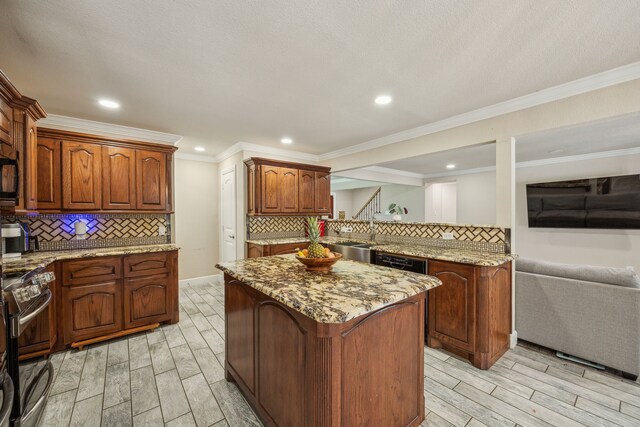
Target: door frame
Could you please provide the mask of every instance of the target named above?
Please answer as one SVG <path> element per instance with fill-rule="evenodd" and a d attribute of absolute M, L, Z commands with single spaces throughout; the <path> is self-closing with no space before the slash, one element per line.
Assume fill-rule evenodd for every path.
<path fill-rule="evenodd" d="M 219 229 L 220 233 L 219 252 L 219 256 L 220 262 L 224 262 L 224 235 L 223 212 L 223 199 L 224 175 L 225 175 L 233 171 L 234 177 L 233 200 L 236 202 L 231 204 L 232 206 L 233 215 L 232 215 L 235 233 L 235 244 L 236 244 L 234 257 L 237 259 L 238 250 L 237 207 L 238 181 L 236 165 L 235 164 L 220 171 L 220 199 L 219 216 L 220 220 Z"/>

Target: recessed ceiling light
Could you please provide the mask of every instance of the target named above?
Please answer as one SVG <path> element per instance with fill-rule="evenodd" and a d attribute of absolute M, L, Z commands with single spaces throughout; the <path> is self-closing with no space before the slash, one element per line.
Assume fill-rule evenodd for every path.
<path fill-rule="evenodd" d="M 290 138 L 286 137 L 281 139 L 281 143 L 286 144 L 290 144 L 294 141 Z"/>
<path fill-rule="evenodd" d="M 195 148 L 194 146 L 194 150 L 200 152 L 204 152 L 205 150 L 205 148 L 200 146 L 196 146 Z"/>
<path fill-rule="evenodd" d="M 448 169 L 453 169 L 457 166 L 454 164 L 447 164 L 446 167 Z"/>
<path fill-rule="evenodd" d="M 120 108 L 120 104 L 117 102 L 112 100 L 106 99 L 100 99 L 98 102 L 100 105 L 106 108 L 112 109 L 116 109 Z"/>
<path fill-rule="evenodd" d="M 379 105 L 384 105 L 388 104 L 392 101 L 392 97 L 388 95 L 380 95 L 375 98 L 375 103 Z"/>

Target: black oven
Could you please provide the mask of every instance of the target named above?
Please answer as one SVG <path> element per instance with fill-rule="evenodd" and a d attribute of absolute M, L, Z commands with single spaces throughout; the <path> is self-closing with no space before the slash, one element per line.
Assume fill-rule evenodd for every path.
<path fill-rule="evenodd" d="M 17 203 L 19 187 L 19 163 L 17 159 L 0 157 L 0 174 L 1 178 L 0 193 L 0 201 Z"/>

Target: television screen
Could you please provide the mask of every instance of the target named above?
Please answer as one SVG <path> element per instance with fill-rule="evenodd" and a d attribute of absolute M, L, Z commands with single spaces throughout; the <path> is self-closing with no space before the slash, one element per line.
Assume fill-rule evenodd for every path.
<path fill-rule="evenodd" d="M 619 176 L 530 184 L 526 186 L 527 198 L 528 220 L 529 227 L 550 228 L 589 228 L 612 229 L 640 229 L 640 175 Z"/>

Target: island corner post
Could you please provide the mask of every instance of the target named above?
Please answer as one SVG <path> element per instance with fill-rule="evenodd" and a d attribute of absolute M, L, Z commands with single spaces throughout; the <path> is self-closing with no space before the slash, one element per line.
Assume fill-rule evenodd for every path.
<path fill-rule="evenodd" d="M 225 273 L 225 376 L 227 380 L 235 382 L 249 403 L 267 426 L 333 426 L 418 426 L 424 419 L 423 363 L 424 339 L 425 291 L 382 307 L 342 323 L 321 323 L 279 302 L 263 293 Z"/>

